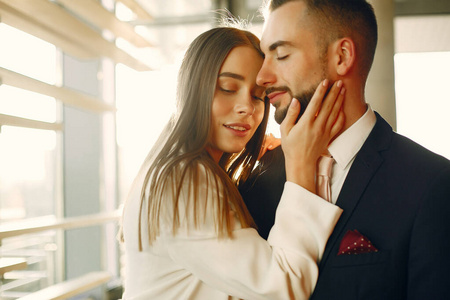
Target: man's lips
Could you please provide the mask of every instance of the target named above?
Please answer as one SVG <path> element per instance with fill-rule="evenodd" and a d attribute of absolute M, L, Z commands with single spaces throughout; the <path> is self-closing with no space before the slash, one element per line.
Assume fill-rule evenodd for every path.
<path fill-rule="evenodd" d="M 286 91 L 277 91 L 273 92 L 267 95 L 267 98 L 268 96 L 270 102 L 272 105 L 282 96 L 288 92 Z"/>

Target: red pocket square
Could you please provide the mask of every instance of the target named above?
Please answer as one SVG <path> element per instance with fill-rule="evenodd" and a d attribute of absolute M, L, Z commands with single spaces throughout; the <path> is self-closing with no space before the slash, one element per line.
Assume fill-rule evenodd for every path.
<path fill-rule="evenodd" d="M 378 252 L 378 250 L 370 241 L 370 240 L 356 230 L 348 230 L 341 242 L 339 250 L 338 255 L 359 254 L 363 253 Z"/>

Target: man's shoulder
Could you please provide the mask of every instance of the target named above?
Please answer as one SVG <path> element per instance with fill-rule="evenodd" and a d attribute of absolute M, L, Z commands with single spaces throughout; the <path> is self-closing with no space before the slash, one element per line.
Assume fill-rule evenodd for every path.
<path fill-rule="evenodd" d="M 450 161 L 446 158 L 430 150 L 409 138 L 392 130 L 390 126 L 382 117 L 377 114 L 377 122 L 373 130 L 366 143 L 371 145 L 371 147 L 376 147 L 383 157 L 387 159 L 393 159 L 398 160 L 399 163 L 409 164 L 413 167 L 419 170 L 421 167 L 429 169 L 430 168 L 435 168 L 450 167 Z"/>

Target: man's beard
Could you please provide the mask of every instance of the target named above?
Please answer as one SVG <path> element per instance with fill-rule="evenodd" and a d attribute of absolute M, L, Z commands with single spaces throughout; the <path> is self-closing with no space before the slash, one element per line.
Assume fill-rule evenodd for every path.
<path fill-rule="evenodd" d="M 313 88 L 302 93 L 301 94 L 293 95 L 289 88 L 285 87 L 281 88 L 285 90 L 291 95 L 291 98 L 295 98 L 299 101 L 300 105 L 300 111 L 298 116 L 296 120 L 296 123 L 305 111 L 315 92 L 315 89 Z M 282 107 L 276 107 L 276 110 L 274 116 L 275 121 L 279 124 L 283 123 L 282 122 L 285 118 L 287 114 L 288 108 L 289 110 L 289 104 L 288 106 Z"/>

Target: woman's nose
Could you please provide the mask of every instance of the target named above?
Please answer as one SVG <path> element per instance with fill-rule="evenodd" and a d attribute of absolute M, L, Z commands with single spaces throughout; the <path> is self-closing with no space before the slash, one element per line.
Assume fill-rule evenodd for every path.
<path fill-rule="evenodd" d="M 255 107 L 252 101 L 252 97 L 253 96 L 249 95 L 244 99 L 240 99 L 242 100 L 237 102 L 235 106 L 235 110 L 238 114 L 242 115 L 241 114 L 253 115 L 253 114 L 255 111 Z"/>

